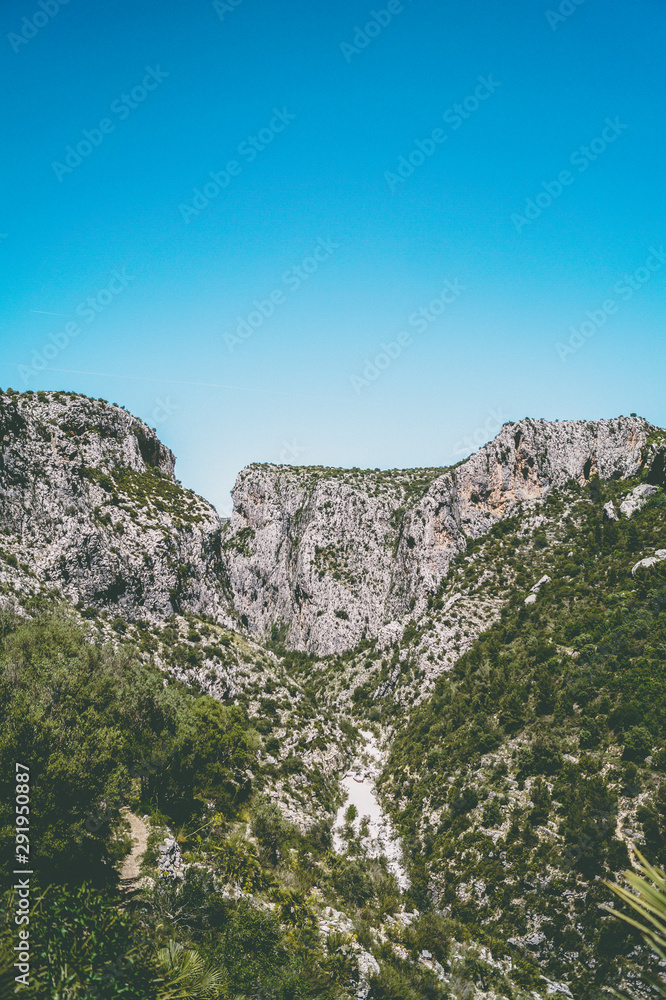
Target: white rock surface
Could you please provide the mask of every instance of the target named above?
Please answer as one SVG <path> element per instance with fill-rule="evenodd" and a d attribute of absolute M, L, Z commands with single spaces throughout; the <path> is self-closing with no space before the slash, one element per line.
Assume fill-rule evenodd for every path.
<path fill-rule="evenodd" d="M 647 484 L 641 484 L 633 489 L 626 498 L 620 505 L 620 512 L 628 519 L 645 504 L 649 498 L 658 492 L 658 486 Z"/>
<path fill-rule="evenodd" d="M 121 408 L 84 397 L 55 393 L 11 396 L 0 392 L 0 528 L 5 534 L 5 545 L 43 586 L 60 589 L 71 601 L 113 610 L 127 618 L 162 619 L 179 610 L 211 615 L 224 625 L 234 624 L 220 581 L 220 519 L 211 504 L 175 483 L 173 454 L 158 439 L 155 432 Z M 147 499 L 140 499 L 141 488 L 147 490 Z"/>
<path fill-rule="evenodd" d="M 400 843 L 392 828 L 389 818 L 383 812 L 377 792 L 376 783 L 384 763 L 384 757 L 372 732 L 362 731 L 364 743 L 356 758 L 340 783 L 347 794 L 347 799 L 338 811 L 334 829 L 334 850 L 344 854 L 345 842 L 340 829 L 344 826 L 344 814 L 351 804 L 356 807 L 357 816 L 352 825 L 357 836 L 364 818 L 368 818 L 368 835 L 361 838 L 361 842 L 369 857 L 386 857 L 389 869 L 394 875 L 401 889 L 409 888 L 409 881 L 402 863 L 402 851 Z"/>
<path fill-rule="evenodd" d="M 223 541 L 234 608 L 244 615 L 252 632 L 265 635 L 275 623 L 288 625 L 288 645 L 322 654 L 349 650 L 365 635 L 374 635 L 424 608 L 428 593 L 432 593 L 446 573 L 452 559 L 466 547 L 467 540 L 482 536 L 498 521 L 512 514 L 521 502 L 541 500 L 553 488 L 573 479 L 584 482 L 596 473 L 601 478 L 633 476 L 644 464 L 648 437 L 655 429 L 639 418 L 624 417 L 599 422 L 526 420 L 503 426 L 497 438 L 459 466 L 415 487 L 417 473 L 397 472 L 388 481 L 378 471 L 342 470 L 253 465 L 240 472 L 233 494 L 235 508 Z"/>
<path fill-rule="evenodd" d="M 603 512 L 605 516 L 608 520 L 615 521 L 619 521 L 619 516 L 616 511 L 614 505 L 612 501 L 608 501 L 603 508 Z"/>
<path fill-rule="evenodd" d="M 632 575 L 635 575 L 639 568 L 649 568 L 666 559 L 666 549 L 660 549 L 656 551 L 654 556 L 644 558 L 635 564 L 632 568 Z"/>
<path fill-rule="evenodd" d="M 551 490 L 573 479 L 628 477 L 645 467 L 656 481 L 664 475 L 665 447 L 648 442 L 658 430 L 640 418 L 624 417 L 598 422 L 525 420 L 503 426 L 496 439 L 451 470 L 344 470 L 251 464 L 237 476 L 232 519 L 221 519 L 209 503 L 182 487 L 173 479 L 174 457 L 151 429 L 121 408 L 79 396 L 48 392 L 37 395 L 0 393 L 0 530 L 4 530 L 3 548 L 26 567 L 16 571 L 17 588 L 29 592 L 40 586 L 59 589 L 73 602 L 105 608 L 128 619 L 163 620 L 175 612 L 208 615 L 223 626 L 247 630 L 262 640 L 277 627 L 288 647 L 323 654 L 350 650 L 364 637 L 380 636 L 380 648 L 389 648 L 410 620 L 422 614 L 456 555 L 523 504 L 538 504 Z M 636 504 L 658 488 L 647 484 L 632 492 Z"/>
<path fill-rule="evenodd" d="M 174 837 L 169 836 L 165 840 L 158 848 L 160 856 L 157 862 L 158 871 L 162 874 L 180 878 L 184 877 L 185 866 L 183 862 L 180 848 Z"/>

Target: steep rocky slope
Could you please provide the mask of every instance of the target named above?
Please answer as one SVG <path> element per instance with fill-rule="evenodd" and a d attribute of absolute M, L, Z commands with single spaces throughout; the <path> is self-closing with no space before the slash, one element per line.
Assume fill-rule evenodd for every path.
<path fill-rule="evenodd" d="M 25 595 L 49 586 L 62 592 L 71 602 L 114 609 L 129 618 L 164 618 L 176 611 L 197 611 L 229 625 L 233 622 L 220 588 L 220 519 L 212 506 L 174 480 L 174 456 L 143 423 L 119 407 L 70 393 L 0 394 L 0 524 L 5 581 Z"/>
<path fill-rule="evenodd" d="M 634 417 L 592 423 L 525 421 L 504 427 L 495 441 L 454 469 L 373 471 L 251 466 L 239 475 L 230 524 L 173 478 L 174 458 L 150 429 L 115 405 L 62 393 L 0 394 L 0 598 L 20 615 L 0 613 L 0 682 L 5 780 L 28 745 L 41 828 L 57 831 L 35 851 L 59 848 L 68 865 L 92 864 L 102 848 L 122 857 L 122 827 L 110 819 L 94 834 L 71 825 L 115 798 L 121 779 L 135 815 L 151 817 L 141 910 L 147 951 L 168 932 L 221 962 L 239 994 L 313 997 L 377 1000 L 538 999 L 554 994 L 596 1000 L 609 985 L 634 988 L 649 960 L 633 937 L 597 908 L 612 898 L 600 878 L 618 878 L 636 843 L 659 863 L 666 848 L 666 686 L 665 433 Z M 156 866 L 159 843 L 167 837 L 182 858 L 176 878 L 165 883 Z M 135 778 L 136 763 L 165 746 L 160 765 Z M 13 830 L 7 805 L 0 808 L 0 829 Z M 0 978 L 4 931 L 0 912 Z"/>
<path fill-rule="evenodd" d="M 26 594 L 50 585 L 75 603 L 115 609 L 128 618 L 164 619 L 174 612 L 210 615 L 220 624 L 248 629 L 259 641 L 273 637 L 289 648 L 325 655 L 352 649 L 363 637 L 393 642 L 412 615 L 423 613 L 456 556 L 500 521 L 543 500 L 554 489 L 569 481 L 627 478 L 648 465 L 656 482 L 664 479 L 664 448 L 651 443 L 657 430 L 637 416 L 597 422 L 525 420 L 504 426 L 494 441 L 453 469 L 369 471 L 251 465 L 240 473 L 233 493 L 234 509 L 230 522 L 222 521 L 212 506 L 174 480 L 174 455 L 157 440 L 156 433 L 121 408 L 73 394 L 51 393 L 0 394 L 0 527 L 9 564 L 5 578 Z"/>
<path fill-rule="evenodd" d="M 663 474 L 663 453 L 646 447 L 656 429 L 638 417 L 622 417 L 608 421 L 551 423 L 529 420 L 504 426 L 496 438 L 464 463 L 450 470 L 364 471 L 251 465 L 240 474 L 233 492 L 234 512 L 223 542 L 234 605 L 255 634 L 270 635 L 271 629 L 284 630 L 288 646 L 323 654 L 349 649 L 365 636 L 401 633 L 404 617 L 423 610 L 456 556 L 499 521 L 516 512 L 521 504 L 540 500 L 570 479 L 584 483 L 596 474 L 602 479 L 627 478 L 650 462 L 657 477 Z"/>
<path fill-rule="evenodd" d="M 518 518 L 501 525 L 477 547 L 511 581 L 499 619 L 435 682 L 435 691 L 401 726 L 395 720 L 396 685 L 388 695 L 377 670 L 356 701 L 356 718 L 372 714 L 397 730 L 382 782 L 397 824 L 412 852 L 412 874 L 442 911 L 476 930 L 524 949 L 525 968 L 568 983 L 575 997 L 596 997 L 623 972 L 638 996 L 637 974 L 644 960 L 633 938 L 602 910 L 610 899 L 601 879 L 617 880 L 637 847 L 662 866 L 666 857 L 666 561 L 650 556 L 666 544 L 666 494 L 663 489 L 642 490 L 646 483 L 592 481 L 584 487 L 571 485 L 550 495 L 541 523 L 530 532 Z M 437 599 L 399 650 L 402 671 L 395 684 L 409 686 L 418 651 L 442 613 Z M 469 594 L 483 593 L 478 566 L 459 560 L 449 581 Z M 646 498 L 639 508 L 615 521 L 606 513 L 639 491 Z"/>

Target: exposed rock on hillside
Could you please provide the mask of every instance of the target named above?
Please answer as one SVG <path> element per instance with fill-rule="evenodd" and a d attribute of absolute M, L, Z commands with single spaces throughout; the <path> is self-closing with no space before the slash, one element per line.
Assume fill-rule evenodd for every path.
<path fill-rule="evenodd" d="M 174 455 L 159 441 L 154 431 L 121 408 L 79 396 L 56 393 L 0 395 L 0 517 L 5 562 L 16 568 L 16 588 L 26 591 L 45 585 L 62 591 L 71 602 L 115 609 L 128 618 L 162 618 L 177 610 L 205 613 L 231 624 L 220 586 L 219 538 L 220 522 L 214 507 L 174 481 Z"/>
<path fill-rule="evenodd" d="M 624 478 L 635 475 L 646 461 L 649 439 L 656 429 L 638 417 L 594 422 L 568 421 L 557 423 L 528 420 L 503 426 L 497 438 L 455 469 L 390 472 L 250 465 L 239 475 L 234 492 L 234 512 L 225 536 L 224 549 L 234 604 L 256 634 L 269 634 L 272 627 L 284 628 L 288 645 L 324 654 L 351 648 L 365 635 L 374 636 L 388 624 L 423 609 L 427 597 L 446 574 L 451 561 L 471 540 L 485 534 L 496 522 L 514 513 L 521 502 L 540 499 L 569 480 Z M 661 452 L 653 447 L 649 457 L 654 463 Z"/>
<path fill-rule="evenodd" d="M 524 503 L 538 501 L 571 478 L 582 482 L 597 474 L 602 479 L 631 477 L 644 467 L 649 483 L 663 477 L 665 445 L 656 428 L 636 417 L 594 422 L 571 421 L 559 423 L 527 420 L 504 426 L 495 440 L 453 469 L 371 471 L 251 465 L 239 474 L 235 489 L 232 520 L 222 521 L 212 506 L 173 479 L 174 456 L 143 423 L 121 408 L 77 395 L 51 393 L 0 394 L 0 526 L 5 536 L 0 552 L 0 579 L 26 594 L 47 585 L 63 592 L 71 601 L 116 611 L 128 619 L 164 619 L 174 612 L 210 615 L 221 624 L 246 627 L 261 640 L 271 634 L 292 648 L 325 654 L 352 649 L 364 636 L 399 635 L 410 617 L 422 613 L 457 554 Z"/>

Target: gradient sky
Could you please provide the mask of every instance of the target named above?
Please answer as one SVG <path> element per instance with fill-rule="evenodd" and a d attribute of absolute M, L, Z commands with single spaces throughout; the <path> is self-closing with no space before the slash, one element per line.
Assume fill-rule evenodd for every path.
<path fill-rule="evenodd" d="M 556 2 L 475 0 L 460 5 L 433 0 L 268 3 L 264 0 L 117 1 L 99 7 L 79 0 L 9 0 L 1 10 L 0 57 L 5 114 L 0 239 L 5 305 L 0 321 L 0 386 L 68 389 L 122 404 L 153 426 L 178 457 L 178 477 L 226 511 L 237 470 L 254 461 L 389 468 L 450 465 L 493 436 L 503 421 L 527 417 L 590 419 L 634 412 L 665 425 L 666 224 L 663 58 L 666 12 L 664 0 Z M 273 312 L 241 340 L 238 322 L 274 295 Z M 217 192 L 208 175 L 225 170 L 231 160 L 238 164 Z M 207 182 L 212 198 L 192 202 Z"/>

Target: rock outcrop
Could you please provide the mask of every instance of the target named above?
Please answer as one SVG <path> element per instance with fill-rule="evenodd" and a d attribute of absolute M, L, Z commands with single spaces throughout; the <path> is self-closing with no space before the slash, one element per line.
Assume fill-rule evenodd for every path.
<path fill-rule="evenodd" d="M 254 633 L 269 634 L 272 628 L 285 637 L 288 645 L 322 654 L 349 649 L 365 635 L 376 636 L 383 627 L 423 608 L 427 595 L 435 590 L 455 556 L 499 521 L 517 511 L 521 502 L 539 500 L 571 479 L 582 483 L 596 475 L 605 480 L 633 476 L 645 465 L 648 441 L 657 429 L 638 417 L 620 418 L 595 422 L 569 421 L 552 423 L 527 419 L 504 427 L 494 440 L 454 469 L 391 472 L 262 466 L 251 466 L 241 472 L 233 492 L 234 510 L 223 547 L 234 604 Z"/>
<path fill-rule="evenodd" d="M 632 490 L 624 501 L 620 505 L 620 512 L 627 518 L 629 518 L 646 503 L 649 498 L 658 492 L 658 486 L 647 484 L 641 484 Z"/>
<path fill-rule="evenodd" d="M 220 583 L 220 519 L 212 506 L 174 480 L 174 455 L 158 440 L 155 432 L 121 408 L 73 394 L 51 393 L 0 394 L 0 529 L 3 534 L 1 567 L 14 578 L 16 589 L 30 591 L 38 584 L 61 591 L 71 602 L 111 609 L 128 618 L 162 619 L 177 610 L 212 615 L 222 623 L 232 624 Z"/>
<path fill-rule="evenodd" d="M 234 511 L 230 521 L 223 521 L 212 506 L 174 480 L 174 457 L 152 430 L 121 408 L 70 393 L 0 393 L 0 583 L 28 593 L 37 586 L 57 589 L 74 603 L 108 609 L 128 619 L 161 620 L 176 612 L 211 616 L 219 624 L 247 630 L 261 640 L 272 635 L 292 648 L 324 654 L 351 649 L 364 637 L 400 634 L 407 618 L 422 611 L 458 553 L 498 522 L 571 480 L 627 478 L 645 468 L 648 484 L 663 476 L 664 435 L 639 417 L 553 423 L 528 419 L 503 426 L 496 439 L 453 469 L 371 471 L 252 464 L 240 473 L 233 493 Z M 640 501 L 657 486 L 642 485 Z"/>

